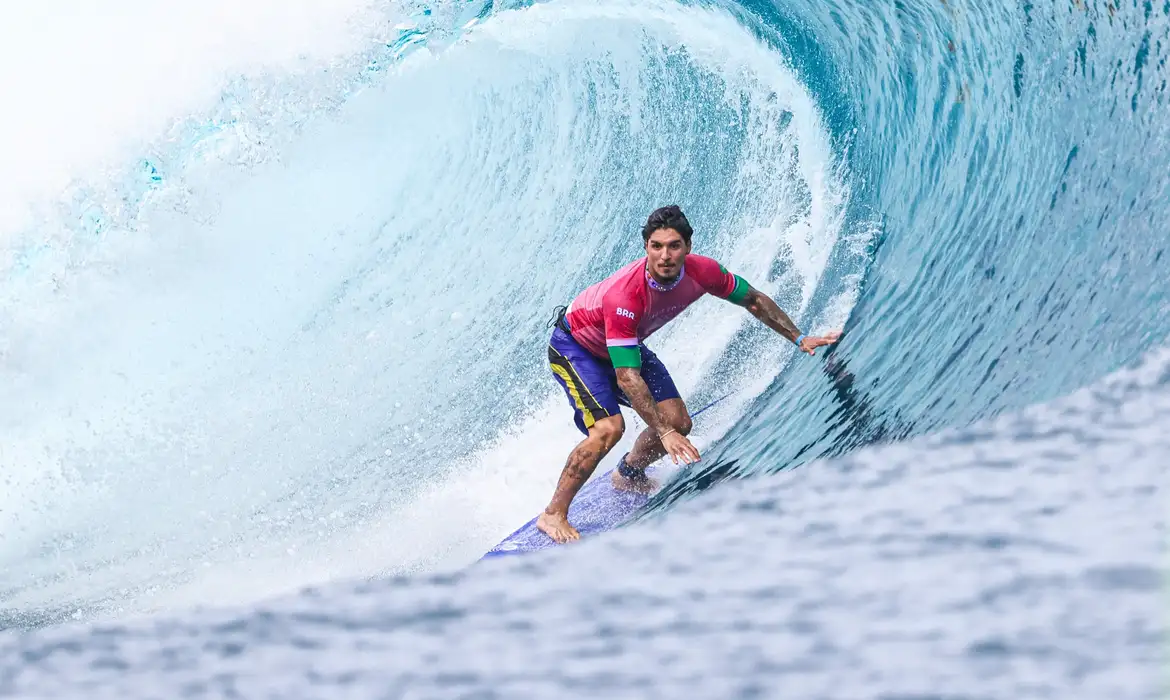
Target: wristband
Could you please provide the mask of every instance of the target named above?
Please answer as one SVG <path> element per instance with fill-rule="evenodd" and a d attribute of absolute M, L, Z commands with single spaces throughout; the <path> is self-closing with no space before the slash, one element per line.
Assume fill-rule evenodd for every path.
<path fill-rule="evenodd" d="M 794 340 L 794 344 L 795 344 L 799 347 L 803 339 L 807 337 L 805 334 L 801 334 Z"/>
<path fill-rule="evenodd" d="M 678 431 L 672 427 L 671 429 L 659 435 L 660 440 L 666 436 L 674 432 Z"/>

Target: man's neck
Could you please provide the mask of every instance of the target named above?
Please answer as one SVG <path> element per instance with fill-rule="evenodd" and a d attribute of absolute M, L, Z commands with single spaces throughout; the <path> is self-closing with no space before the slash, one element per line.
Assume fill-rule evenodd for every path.
<path fill-rule="evenodd" d="M 648 260 L 645 269 L 647 280 L 651 288 L 660 291 L 668 291 L 676 285 L 684 274 L 684 268 L 680 266 L 679 274 L 672 278 L 664 279 L 654 273 L 654 272 Z"/>

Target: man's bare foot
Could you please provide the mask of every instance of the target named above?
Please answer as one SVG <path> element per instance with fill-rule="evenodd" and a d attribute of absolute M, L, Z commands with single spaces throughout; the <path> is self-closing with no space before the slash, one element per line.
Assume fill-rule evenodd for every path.
<path fill-rule="evenodd" d="M 542 512 L 537 519 L 536 524 L 539 529 L 559 544 L 572 540 L 579 540 L 580 534 L 567 520 L 566 514 L 551 514 L 547 512 Z"/>
<path fill-rule="evenodd" d="M 632 480 L 623 476 L 615 469 L 611 475 L 611 479 L 614 489 L 648 494 L 657 489 L 658 482 L 653 479 Z"/>

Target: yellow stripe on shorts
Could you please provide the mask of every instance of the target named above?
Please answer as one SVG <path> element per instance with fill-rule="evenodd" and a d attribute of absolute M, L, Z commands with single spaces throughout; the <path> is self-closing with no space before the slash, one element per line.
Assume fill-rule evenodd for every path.
<path fill-rule="evenodd" d="M 569 371 L 564 367 L 550 363 L 551 370 L 560 377 L 565 383 L 569 390 L 570 394 L 576 403 L 576 407 L 582 412 L 584 425 L 587 430 L 595 424 L 595 420 L 593 414 L 585 405 L 580 392 Z"/>

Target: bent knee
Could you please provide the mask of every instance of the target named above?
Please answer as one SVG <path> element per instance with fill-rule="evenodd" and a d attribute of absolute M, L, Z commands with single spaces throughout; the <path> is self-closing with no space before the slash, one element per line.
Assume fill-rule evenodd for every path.
<path fill-rule="evenodd" d="M 690 416 L 684 413 L 683 416 L 677 420 L 673 426 L 676 431 L 684 436 L 689 435 L 693 426 L 693 422 Z"/>
<path fill-rule="evenodd" d="M 623 418 L 619 415 L 598 421 L 590 430 L 590 435 L 602 443 L 603 449 L 607 451 L 613 447 L 623 436 L 625 427 Z"/>

